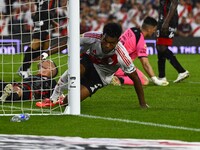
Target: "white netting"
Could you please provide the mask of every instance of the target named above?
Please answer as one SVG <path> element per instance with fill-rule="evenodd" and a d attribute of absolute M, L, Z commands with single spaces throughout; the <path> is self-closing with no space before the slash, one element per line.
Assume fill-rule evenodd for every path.
<path fill-rule="evenodd" d="M 0 6 L 0 74 L 0 95 L 2 95 L 3 89 L 6 84 L 10 83 L 12 84 L 17 83 L 24 83 L 23 78 L 18 74 L 20 65 L 22 71 L 27 70 L 22 64 L 24 59 L 25 53 L 30 45 L 34 49 L 35 54 L 31 55 L 32 59 L 41 54 L 41 52 L 49 49 L 47 45 L 49 41 L 50 49 L 57 44 L 57 47 L 60 47 L 63 43 L 66 43 L 67 39 L 68 13 L 67 8 L 68 0 L 18 0 L 12 1 L 2 0 Z M 31 90 L 32 94 L 28 93 L 32 100 L 24 100 L 21 96 L 21 99 L 17 101 L 13 100 L 14 95 L 11 95 L 11 101 L 7 101 L 7 99 L 5 103 L 0 102 L 0 115 L 15 114 L 22 113 L 26 112 L 31 114 L 56 113 L 62 113 L 64 108 L 60 107 L 61 106 L 50 108 L 51 109 L 45 108 L 45 109 L 36 107 L 35 103 L 42 100 L 42 96 L 39 98 L 34 96 L 39 92 L 44 94 L 46 93 L 39 88 L 38 87 L 38 91 L 32 91 Z M 51 59 L 56 63 L 58 70 L 58 75 L 54 78 L 57 82 L 62 73 L 67 69 L 67 56 L 66 54 L 67 50 L 65 50 L 49 56 L 47 59 Z M 31 66 L 27 68 L 29 68 L 32 75 L 36 75 L 38 72 L 38 62 L 41 61 L 41 58 L 32 60 L 31 61 Z M 22 84 L 19 85 L 28 91 L 30 87 L 26 87 Z M 51 86 L 53 83 L 51 80 L 47 86 Z M 46 3 L 47 5 L 47 9 L 43 8 Z M 35 79 L 29 79 L 35 83 Z M 56 22 L 60 25 L 58 27 L 55 22 Z M 42 83 L 42 86 L 45 86 L 45 83 Z M 49 35 L 49 39 L 47 38 Z"/>

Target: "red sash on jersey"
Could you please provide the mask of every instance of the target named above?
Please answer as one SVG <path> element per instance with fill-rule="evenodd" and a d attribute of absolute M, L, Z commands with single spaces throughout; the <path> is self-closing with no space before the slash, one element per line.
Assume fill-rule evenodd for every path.
<path fill-rule="evenodd" d="M 183 16 L 184 12 L 186 11 L 186 7 L 184 5 L 184 9 L 180 12 L 179 17 L 179 18 Z"/>
<path fill-rule="evenodd" d="M 1 27 L 0 25 L 0 32 L 1 34 L 4 28 L 5 28 L 6 22 L 4 21 L 2 25 Z"/>
<path fill-rule="evenodd" d="M 50 0 L 48 8 L 49 10 L 55 8 L 55 5 L 56 1 L 54 0 Z"/>
<path fill-rule="evenodd" d="M 200 26 L 197 27 L 193 30 L 192 35 L 194 35 L 200 28 Z"/>
<path fill-rule="evenodd" d="M 127 19 L 127 13 L 123 16 L 122 23 L 124 23 Z"/>
<path fill-rule="evenodd" d="M 94 30 L 94 31 L 98 31 L 102 25 L 104 23 L 99 23 L 98 25 Z"/>
<path fill-rule="evenodd" d="M 139 13 L 138 9 L 133 16 L 135 18 Z"/>
<path fill-rule="evenodd" d="M 150 16 L 154 16 L 153 15 L 155 11 L 156 10 L 153 10 L 150 15 Z"/>
<path fill-rule="evenodd" d="M 97 58 L 91 55 L 89 55 L 90 60 L 94 63 L 96 64 L 111 65 L 116 65 L 118 63 L 117 56 L 116 54 L 112 55 L 101 59 L 99 58 Z"/>

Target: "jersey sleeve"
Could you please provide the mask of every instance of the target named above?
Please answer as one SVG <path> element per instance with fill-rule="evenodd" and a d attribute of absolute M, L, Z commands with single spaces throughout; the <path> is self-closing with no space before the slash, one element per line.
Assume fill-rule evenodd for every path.
<path fill-rule="evenodd" d="M 96 41 L 101 39 L 102 34 L 99 32 L 87 32 L 83 34 L 82 34 L 80 38 L 81 53 L 83 53 L 87 51 L 95 42 L 96 44 Z"/>
<path fill-rule="evenodd" d="M 86 37 L 83 33 L 80 38 L 80 45 L 82 46 L 89 45 L 95 42 L 95 39 L 88 37 Z"/>
<path fill-rule="evenodd" d="M 137 48 L 137 53 L 138 57 L 147 57 L 148 56 L 147 51 L 147 47 L 146 43 L 144 39 L 144 35 L 143 37 L 142 33 L 138 42 L 137 46 L 136 50 Z"/>
<path fill-rule="evenodd" d="M 118 42 L 118 44 L 116 48 L 116 52 L 118 55 L 118 61 L 120 65 L 120 67 L 125 73 L 129 74 L 135 71 L 136 70 L 135 66 L 132 61 L 132 60 L 129 55 L 127 51 L 124 46 L 123 46 L 121 42 Z"/>

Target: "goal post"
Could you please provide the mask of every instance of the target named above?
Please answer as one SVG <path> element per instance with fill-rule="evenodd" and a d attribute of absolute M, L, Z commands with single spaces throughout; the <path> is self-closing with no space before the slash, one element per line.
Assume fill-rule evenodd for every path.
<path fill-rule="evenodd" d="M 69 0 L 69 29 L 68 46 L 69 50 L 68 57 L 68 66 L 69 70 L 68 79 L 69 82 L 68 87 L 68 96 L 69 106 L 66 107 L 65 114 L 79 115 L 80 113 L 80 4 L 79 0 Z"/>
<path fill-rule="evenodd" d="M 68 96 L 69 104 L 66 108 L 61 105 L 63 104 L 58 104 L 52 107 L 44 107 L 40 108 L 36 106 L 36 102 L 42 102 L 43 98 L 42 97 L 37 99 L 33 97 L 29 100 L 25 100 L 22 98 L 17 101 L 12 100 L 5 103 L 0 101 L 0 116 L 11 115 L 23 113 L 28 113 L 32 115 L 59 115 L 63 114 L 78 115 L 80 114 L 80 0 L 74 0 L 55 0 L 56 6 L 48 11 L 47 17 L 45 21 L 53 20 L 59 24 L 59 26 L 53 26 L 49 24 L 49 29 L 47 30 L 50 35 L 49 41 L 50 45 L 49 49 L 55 45 L 61 47 L 64 42 L 67 42 L 68 48 L 62 51 L 55 54 L 51 55 L 47 58 L 52 60 L 55 62 L 58 69 L 58 75 L 54 79 L 58 82 L 62 74 L 68 69 L 68 89 L 67 87 L 63 94 Z M 35 14 L 39 5 L 45 2 L 50 2 L 53 0 L 28 0 L 26 1 L 20 0 L 15 3 L 11 2 L 7 4 L 6 8 L 9 8 L 7 12 L 0 13 L 0 35 L 1 33 L 0 40 L 0 97 L 2 93 L 4 86 L 2 81 L 7 84 L 9 83 L 14 84 L 19 82 L 24 84 L 23 78 L 18 75 L 18 69 L 22 64 L 24 57 L 25 52 L 30 45 L 33 40 L 32 32 L 34 33 L 33 23 L 30 15 Z M 42 60 L 32 60 L 30 70 L 32 75 L 37 74 L 38 70 L 38 62 Z M 51 16 L 51 10 L 56 12 L 56 15 Z M 45 50 L 40 47 L 37 51 Z M 66 5 L 67 6 L 61 6 L 65 3 L 63 2 L 66 1 Z M 45 42 L 47 40 L 45 38 L 41 43 Z M 39 25 L 43 25 L 42 24 L 39 19 Z M 38 92 L 37 91 L 31 91 L 31 93 Z M 29 13 L 25 13 L 28 9 Z"/>

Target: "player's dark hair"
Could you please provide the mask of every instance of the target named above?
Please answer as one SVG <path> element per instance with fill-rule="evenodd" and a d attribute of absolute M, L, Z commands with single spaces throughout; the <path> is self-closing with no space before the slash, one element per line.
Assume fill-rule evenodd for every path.
<path fill-rule="evenodd" d="M 113 38 L 116 38 L 114 37 L 119 38 L 122 32 L 122 29 L 120 24 L 111 22 L 112 23 L 108 23 L 104 26 L 103 30 L 103 34 L 105 34 Z"/>
<path fill-rule="evenodd" d="M 146 28 L 148 26 L 153 26 L 153 27 L 157 26 L 157 22 L 156 19 L 153 18 L 148 16 L 148 17 L 145 18 L 142 25 L 142 28 Z"/>

